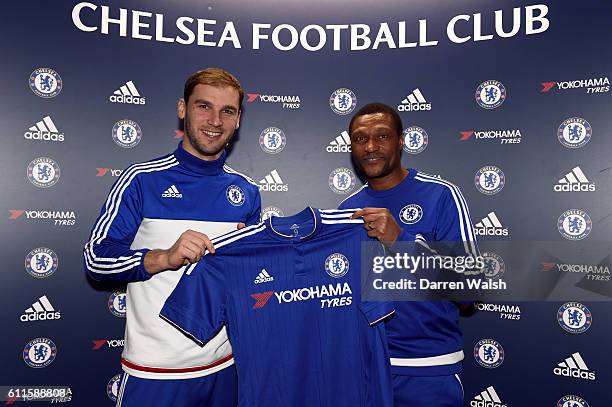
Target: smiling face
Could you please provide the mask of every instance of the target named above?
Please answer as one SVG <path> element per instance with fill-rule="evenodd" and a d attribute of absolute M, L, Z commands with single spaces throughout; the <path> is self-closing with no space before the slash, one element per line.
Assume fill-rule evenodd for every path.
<path fill-rule="evenodd" d="M 351 129 L 351 145 L 353 161 L 360 171 L 365 175 L 368 180 L 386 177 L 393 173 L 401 170 L 400 154 L 403 146 L 403 138 L 397 131 L 392 119 L 388 113 L 373 113 L 359 116 L 354 120 Z"/>
<path fill-rule="evenodd" d="M 183 140 L 183 147 L 186 151 L 203 160 L 214 160 L 220 157 L 225 147 L 238 127 L 240 119 L 239 100 L 239 91 L 231 86 L 214 86 L 202 84 L 198 84 L 193 89 L 187 103 L 181 98 L 178 105 L 178 117 L 184 120 L 184 126 L 185 136 Z"/>

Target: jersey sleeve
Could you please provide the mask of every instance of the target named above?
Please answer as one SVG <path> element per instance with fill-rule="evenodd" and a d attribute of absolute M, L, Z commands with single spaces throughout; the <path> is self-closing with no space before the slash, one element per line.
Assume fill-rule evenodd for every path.
<path fill-rule="evenodd" d="M 93 227 L 89 240 L 84 247 L 84 267 L 87 274 L 95 280 L 124 282 L 143 281 L 148 279 L 152 276 L 144 270 L 144 257 L 149 249 L 131 250 L 130 246 L 137 232 L 142 220 L 142 202 L 143 196 L 138 177 L 133 177 L 133 172 L 128 168 L 113 186 L 102 209 Z"/>
<path fill-rule="evenodd" d="M 259 223 L 261 218 L 261 198 L 260 193 L 258 187 L 254 187 L 254 202 L 252 206 L 251 212 L 249 214 L 246 224 L 248 226 Z"/>
<path fill-rule="evenodd" d="M 374 302 L 370 301 L 364 301 L 359 305 L 370 325 L 374 325 L 383 321 L 392 315 L 395 311 L 394 307 L 394 303 L 389 301 L 378 301 Z"/>
<path fill-rule="evenodd" d="M 159 315 L 163 319 L 202 346 L 217 334 L 226 321 L 226 285 L 224 274 L 220 268 L 216 266 L 208 254 L 199 262 L 187 268 L 176 287 L 167 299 Z"/>
<path fill-rule="evenodd" d="M 376 257 L 383 257 L 388 253 L 382 243 L 368 237 L 366 231 L 362 230 L 360 232 L 362 241 L 361 248 L 361 261 L 370 264 L 362 265 L 362 273 L 368 271 L 368 275 L 362 275 L 362 282 L 361 295 L 374 295 L 371 291 L 372 281 L 376 276 L 373 272 L 369 272 L 371 269 L 372 260 Z M 362 312 L 370 325 L 374 325 L 386 319 L 395 312 L 394 302 L 390 301 L 367 301 L 362 299 L 359 305 Z"/>

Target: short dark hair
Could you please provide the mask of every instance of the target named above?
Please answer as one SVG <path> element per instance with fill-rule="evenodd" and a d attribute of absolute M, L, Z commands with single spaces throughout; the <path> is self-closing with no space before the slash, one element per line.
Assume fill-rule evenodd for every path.
<path fill-rule="evenodd" d="M 364 106 L 360 109 L 357 112 L 351 119 L 348 131 L 350 136 L 352 133 L 352 129 L 354 122 L 358 117 L 371 114 L 382 113 L 388 114 L 397 133 L 398 137 L 401 137 L 403 130 L 403 125 L 400 117 L 398 113 L 391 107 L 385 104 L 376 102 L 377 103 L 371 103 Z"/>
<path fill-rule="evenodd" d="M 236 77 L 222 68 L 207 68 L 193 73 L 186 81 L 184 87 L 184 99 L 186 104 L 194 89 L 199 84 L 208 85 L 216 87 L 223 87 L 228 86 L 237 90 L 239 94 L 239 109 L 241 108 L 243 99 L 244 93 L 240 83 Z"/>

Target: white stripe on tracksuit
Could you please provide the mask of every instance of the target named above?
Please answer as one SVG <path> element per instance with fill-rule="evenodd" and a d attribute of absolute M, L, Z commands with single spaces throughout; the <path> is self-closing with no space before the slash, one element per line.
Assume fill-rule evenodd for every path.
<path fill-rule="evenodd" d="M 243 177 L 246 181 L 255 186 L 258 186 L 258 184 L 252 179 L 244 174 L 241 173 L 226 165 L 223 166 L 223 167 L 226 172 L 229 173 L 237 175 Z"/>
<path fill-rule="evenodd" d="M 350 198 L 362 191 L 364 188 L 368 187 L 368 184 L 366 183 L 360 188 L 356 191 L 351 194 L 341 201 L 339 205 L 337 206 L 340 206 L 346 201 Z"/>
<path fill-rule="evenodd" d="M 91 271 L 96 273 L 107 274 L 119 273 L 130 269 L 139 265 L 142 257 L 142 252 L 136 252 L 131 256 L 123 256 L 115 258 L 102 257 L 98 257 L 95 252 L 94 247 L 102 242 L 107 236 L 109 230 L 118 212 L 124 192 L 136 176 L 141 173 L 160 171 L 170 168 L 179 164 L 175 157 L 172 155 L 162 159 L 134 165 L 127 169 L 122 175 L 109 194 L 105 204 L 105 212 L 101 215 L 93 229 L 90 239 L 86 244 L 84 253 L 87 268 Z"/>
<path fill-rule="evenodd" d="M 122 404 L 122 400 L 125 389 L 129 375 L 128 373 L 124 372 L 118 389 L 118 393 L 116 403 L 116 407 L 121 407 Z"/>
<path fill-rule="evenodd" d="M 465 397 L 465 395 L 463 385 L 460 377 L 457 373 L 454 375 L 457 380 L 458 381 L 460 386 L 461 386 L 462 396 Z"/>
<path fill-rule="evenodd" d="M 446 186 L 450 190 L 456 205 L 459 217 L 461 234 L 464 246 L 465 252 L 470 255 L 477 257 L 479 254 L 476 244 L 475 236 L 466 202 L 458 187 L 447 181 L 436 178 L 420 172 L 418 172 L 415 177 L 416 180 L 435 183 Z"/>

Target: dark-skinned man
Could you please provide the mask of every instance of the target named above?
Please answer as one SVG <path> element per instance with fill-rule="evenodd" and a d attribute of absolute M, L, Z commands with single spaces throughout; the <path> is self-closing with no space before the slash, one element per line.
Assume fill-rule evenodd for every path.
<path fill-rule="evenodd" d="M 378 239 L 389 247 L 397 242 L 414 240 L 415 234 L 420 234 L 429 242 L 456 242 L 464 256 L 478 256 L 478 248 L 466 203 L 459 189 L 451 183 L 416 170 L 402 168 L 400 159 L 404 141 L 402 120 L 394 109 L 384 104 L 374 103 L 363 107 L 353 117 L 349 126 L 353 163 L 368 183 L 341 203 L 339 208 L 362 208 L 353 217 L 363 217 L 369 236 Z M 463 342 L 459 324 L 459 305 L 450 301 L 396 301 L 396 315 L 386 323 L 394 390 L 394 405 L 400 407 L 463 407 L 463 390 L 459 374 L 462 370 Z"/>

